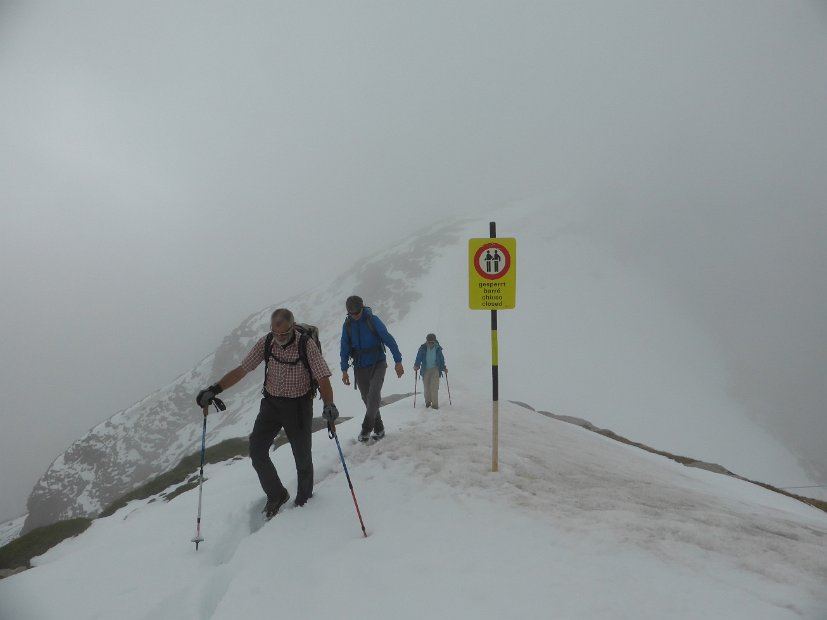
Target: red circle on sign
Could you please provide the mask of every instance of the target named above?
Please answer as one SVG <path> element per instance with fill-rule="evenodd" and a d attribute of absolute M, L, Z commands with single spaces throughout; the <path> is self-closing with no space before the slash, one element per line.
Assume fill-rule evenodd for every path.
<path fill-rule="evenodd" d="M 487 243 L 480 247 L 475 254 L 474 259 L 474 266 L 478 274 L 482 277 L 489 280 L 494 280 L 499 279 L 506 275 L 510 268 L 511 258 L 509 252 L 503 245 L 496 243 Z M 504 266 L 502 270 L 492 274 L 484 271 L 481 268 L 479 260 L 483 252 L 490 249 L 495 249 L 502 252 L 504 259 Z"/>

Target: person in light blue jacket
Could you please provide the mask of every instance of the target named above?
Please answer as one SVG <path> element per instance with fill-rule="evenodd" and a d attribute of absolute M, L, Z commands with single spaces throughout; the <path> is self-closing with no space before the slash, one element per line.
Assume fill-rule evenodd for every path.
<path fill-rule="evenodd" d="M 434 333 L 428 333 L 425 342 L 419 348 L 414 364 L 414 371 L 421 371 L 423 383 L 426 408 L 439 409 L 438 398 L 439 380 L 443 373 L 448 375 L 442 348 Z"/>
<path fill-rule="evenodd" d="M 395 340 L 381 320 L 373 314 L 371 308 L 365 306 L 361 297 L 354 295 L 345 300 L 348 314 L 342 329 L 340 352 L 342 380 L 345 385 L 350 385 L 348 370 L 351 360 L 354 368 L 354 379 L 366 407 L 366 411 L 358 441 L 367 442 L 373 430 L 373 440 L 378 440 L 386 436 L 380 411 L 381 391 L 387 367 L 385 347 L 389 348 L 394 359 L 396 376 L 401 378 L 404 373 L 401 354 Z"/>

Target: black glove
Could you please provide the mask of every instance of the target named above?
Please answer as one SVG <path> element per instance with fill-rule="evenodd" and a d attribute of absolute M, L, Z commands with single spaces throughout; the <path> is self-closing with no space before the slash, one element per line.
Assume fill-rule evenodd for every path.
<path fill-rule="evenodd" d="M 215 383 L 209 387 L 200 391 L 196 397 L 196 401 L 199 407 L 208 407 L 212 402 L 216 395 L 223 391 L 219 384 Z"/>
<path fill-rule="evenodd" d="M 324 406 L 322 414 L 323 419 L 329 422 L 334 422 L 339 417 L 339 413 L 337 408 L 334 403 L 329 403 Z"/>

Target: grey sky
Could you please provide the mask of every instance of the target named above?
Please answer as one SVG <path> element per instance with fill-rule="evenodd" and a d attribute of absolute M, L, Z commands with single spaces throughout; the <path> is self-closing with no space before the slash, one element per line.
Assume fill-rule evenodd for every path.
<path fill-rule="evenodd" d="M 810 451 L 825 434 L 825 219 L 827 192 L 827 10 L 818 2 L 379 2 L 323 3 L 217 2 L 134 3 L 0 2 L 0 247 L 2 419 L 0 519 L 21 512 L 28 490 L 54 456 L 85 430 L 177 376 L 215 348 L 225 333 L 249 313 L 328 278 L 379 245 L 391 242 L 444 214 L 472 213 L 538 195 L 582 206 L 584 224 L 600 230 L 607 244 L 687 304 L 719 341 L 738 378 L 732 390 L 753 403 L 755 416 Z"/>

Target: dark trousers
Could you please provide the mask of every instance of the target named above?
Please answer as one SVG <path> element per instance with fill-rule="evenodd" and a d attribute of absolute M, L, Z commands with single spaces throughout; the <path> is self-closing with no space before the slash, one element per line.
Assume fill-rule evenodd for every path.
<path fill-rule="evenodd" d="M 379 410 L 381 398 L 381 392 L 388 364 L 384 360 L 372 366 L 361 368 L 355 368 L 355 379 L 363 401 L 366 406 L 366 413 L 362 425 L 362 433 L 381 432 L 384 427 Z"/>
<path fill-rule="evenodd" d="M 296 502 L 301 503 L 307 500 L 312 495 L 313 485 L 312 440 L 312 399 L 308 397 L 294 398 L 279 398 L 268 396 L 261 400 L 260 411 L 255 422 L 253 431 L 249 437 L 249 451 L 253 466 L 258 476 L 262 488 L 269 499 L 279 499 L 285 490 L 269 454 L 269 450 L 276 435 L 283 427 L 291 446 L 296 466 L 298 480 L 296 498 Z"/>

